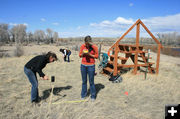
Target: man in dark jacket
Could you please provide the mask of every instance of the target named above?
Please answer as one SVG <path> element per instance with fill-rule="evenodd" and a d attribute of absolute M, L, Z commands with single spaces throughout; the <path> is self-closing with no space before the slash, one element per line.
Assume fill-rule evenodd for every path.
<path fill-rule="evenodd" d="M 36 72 L 38 73 L 40 77 L 44 80 L 48 80 L 48 76 L 45 75 L 42 71 L 42 69 L 47 65 L 45 64 L 53 62 L 57 60 L 57 57 L 55 53 L 49 52 L 45 55 L 39 55 L 33 58 L 28 62 L 26 63 L 24 67 L 24 71 L 30 82 L 32 86 L 31 91 L 31 102 L 39 102 L 38 84 L 37 75 L 36 77 Z"/>

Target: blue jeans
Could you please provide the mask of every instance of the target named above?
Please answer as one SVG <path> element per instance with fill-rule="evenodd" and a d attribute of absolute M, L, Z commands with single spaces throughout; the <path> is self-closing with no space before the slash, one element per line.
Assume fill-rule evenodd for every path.
<path fill-rule="evenodd" d="M 67 53 L 68 58 L 68 62 L 70 62 L 70 58 L 69 58 L 71 54 L 71 51 L 69 51 L 68 55 Z"/>
<path fill-rule="evenodd" d="M 91 66 L 83 65 L 81 63 L 81 69 L 82 83 L 81 98 L 83 98 L 87 96 L 87 73 L 89 77 L 89 81 L 90 87 L 91 98 L 95 99 L 96 97 L 96 91 L 94 83 L 94 79 L 95 69 L 95 65 L 89 65 Z"/>
<path fill-rule="evenodd" d="M 38 81 L 35 73 L 31 70 L 25 67 L 24 66 L 24 71 L 29 80 L 29 82 L 30 82 L 32 86 L 31 91 L 31 102 L 37 100 L 39 96 L 38 89 Z"/>

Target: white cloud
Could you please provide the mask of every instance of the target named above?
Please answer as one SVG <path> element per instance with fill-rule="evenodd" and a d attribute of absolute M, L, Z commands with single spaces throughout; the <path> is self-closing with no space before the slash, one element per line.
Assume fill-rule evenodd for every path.
<path fill-rule="evenodd" d="M 126 19 L 122 17 L 117 17 L 115 20 L 111 21 L 105 20 L 99 23 L 90 23 L 90 26 L 94 28 L 100 30 L 97 32 L 103 32 L 100 34 L 103 34 L 107 36 L 107 35 L 111 36 L 113 35 L 117 35 L 119 36 L 123 31 L 124 33 L 126 29 L 127 30 L 128 27 L 135 22 L 132 18 Z"/>
<path fill-rule="evenodd" d="M 60 24 L 57 22 L 52 23 L 53 25 L 58 26 Z"/>
<path fill-rule="evenodd" d="M 143 24 L 147 24 L 152 30 L 159 31 L 167 31 L 165 32 L 170 31 L 176 31 L 180 32 L 180 14 L 174 14 L 176 15 L 172 15 L 161 17 L 154 17 L 147 19 L 143 19 L 141 20 L 145 23 Z"/>
<path fill-rule="evenodd" d="M 131 8 L 134 4 L 133 3 L 129 3 L 129 5 Z"/>
<path fill-rule="evenodd" d="M 126 19 L 122 17 L 119 17 L 115 20 L 114 21 L 115 23 L 120 24 L 133 24 L 134 22 L 132 18 L 128 19 Z"/>
<path fill-rule="evenodd" d="M 90 23 L 90 26 L 94 27 L 98 27 L 105 28 L 103 27 L 112 28 L 116 28 L 124 26 L 122 25 L 126 25 L 133 24 L 134 23 L 133 19 L 129 18 L 131 19 L 126 19 L 122 17 L 119 17 L 117 18 L 113 21 L 111 21 L 105 20 L 99 23 Z"/>
<path fill-rule="evenodd" d="M 99 28 L 104 27 L 111 27 L 115 24 L 114 23 L 107 20 L 103 21 L 102 22 L 98 24 L 99 23 L 90 23 L 90 26 L 97 27 L 101 27 Z"/>
<path fill-rule="evenodd" d="M 28 24 L 26 23 L 22 23 L 26 26 L 28 26 Z"/>
<path fill-rule="evenodd" d="M 19 24 L 17 23 L 9 23 L 10 26 L 15 26 Z M 24 24 L 22 25 L 28 26 L 28 24 L 26 23 L 19 23 L 20 24 Z"/>
<path fill-rule="evenodd" d="M 18 24 L 14 23 L 9 23 L 10 26 L 16 26 Z"/>
<path fill-rule="evenodd" d="M 47 20 L 45 18 L 41 18 L 41 21 L 44 22 Z"/>
<path fill-rule="evenodd" d="M 117 36 L 122 35 L 129 29 L 131 25 L 135 23 L 137 19 L 128 18 L 128 19 L 121 17 L 117 17 L 114 21 L 105 20 L 99 23 L 90 23 L 89 26 L 96 30 L 98 29 L 98 32 L 102 32 L 99 34 L 104 34 L 106 37 L 107 35 L 112 36 L 110 35 Z M 180 14 L 176 14 L 174 15 L 164 16 L 154 17 L 143 19 L 141 19 L 143 22 L 149 29 L 152 33 L 163 32 L 171 32 L 175 31 L 180 33 Z M 141 37 L 144 34 L 146 34 L 146 32 L 144 29 L 141 34 Z"/>
<path fill-rule="evenodd" d="M 98 23 L 91 23 L 87 26 L 79 26 L 75 28 L 69 29 L 68 32 L 62 32 L 61 31 L 60 36 L 65 37 L 73 37 L 84 36 L 88 35 L 100 37 L 119 37 L 123 35 L 137 20 L 138 19 L 120 17 L 120 16 L 113 20 L 104 20 Z M 165 33 L 176 32 L 180 33 L 180 12 L 179 14 L 164 16 L 153 17 L 142 19 L 141 19 L 142 21 L 152 33 L 156 36 L 156 33 Z M 143 37 L 150 37 L 146 31 L 141 26 L 140 31 L 141 29 L 140 36 Z M 136 37 L 136 27 L 130 32 L 129 32 L 127 36 L 134 37 Z"/>

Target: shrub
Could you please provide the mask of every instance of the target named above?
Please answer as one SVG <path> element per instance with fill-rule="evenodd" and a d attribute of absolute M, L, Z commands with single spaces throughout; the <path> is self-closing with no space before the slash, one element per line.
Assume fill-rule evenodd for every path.
<path fill-rule="evenodd" d="M 4 52 L 0 52 L 0 58 L 5 57 L 10 57 L 10 55 L 9 54 Z"/>
<path fill-rule="evenodd" d="M 16 47 L 14 51 L 14 56 L 20 57 L 21 56 L 24 54 L 24 50 L 23 50 L 22 46 L 16 45 Z"/>

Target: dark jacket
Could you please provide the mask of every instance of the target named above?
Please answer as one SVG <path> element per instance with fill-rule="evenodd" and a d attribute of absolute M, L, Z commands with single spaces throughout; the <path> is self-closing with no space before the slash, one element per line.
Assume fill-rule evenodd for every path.
<path fill-rule="evenodd" d="M 40 77 L 44 77 L 45 75 L 42 71 L 42 69 L 47 65 L 45 64 L 49 63 L 49 59 L 44 55 L 41 55 L 37 56 L 33 58 L 28 62 L 25 64 L 25 67 L 32 70 L 35 74 L 37 71 Z"/>

